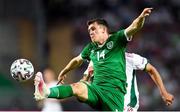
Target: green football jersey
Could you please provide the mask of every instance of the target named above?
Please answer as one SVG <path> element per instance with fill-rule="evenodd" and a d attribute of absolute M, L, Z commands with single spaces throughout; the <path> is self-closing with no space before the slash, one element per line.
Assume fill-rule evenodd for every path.
<path fill-rule="evenodd" d="M 125 68 L 125 49 L 127 44 L 127 40 L 125 34 L 124 35 L 124 30 L 120 30 L 120 31 L 114 33 L 110 35 L 110 36 L 107 40 L 104 45 L 100 47 L 96 44 L 91 42 L 85 47 L 81 53 L 81 57 L 84 59 L 92 60 L 93 64 L 94 72 L 94 78 L 92 83 L 96 84 L 97 85 L 102 86 L 103 89 L 108 89 L 115 88 L 119 89 L 124 93 L 126 93 L 126 75 Z"/>

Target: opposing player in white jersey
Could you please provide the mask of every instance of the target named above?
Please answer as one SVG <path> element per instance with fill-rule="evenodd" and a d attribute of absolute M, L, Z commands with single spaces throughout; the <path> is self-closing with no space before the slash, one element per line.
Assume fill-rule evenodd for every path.
<path fill-rule="evenodd" d="M 174 97 L 174 96 L 167 92 L 166 88 L 165 88 L 160 75 L 159 73 L 154 66 L 149 63 L 146 58 L 142 57 L 139 55 L 132 53 L 127 53 L 125 54 L 126 62 L 126 67 L 127 85 L 127 93 L 125 94 L 124 103 L 124 111 L 130 112 L 131 111 L 137 111 L 139 107 L 139 95 L 136 78 L 135 71 L 136 70 L 143 70 L 147 72 L 151 77 L 153 81 L 154 81 L 158 88 L 163 99 L 166 104 L 167 105 L 171 105 L 173 101 Z M 88 67 L 86 71 L 84 72 L 84 76 L 82 80 L 91 82 L 90 81 L 91 79 L 92 76 L 93 78 L 93 64 L 94 63 L 90 62 Z"/>

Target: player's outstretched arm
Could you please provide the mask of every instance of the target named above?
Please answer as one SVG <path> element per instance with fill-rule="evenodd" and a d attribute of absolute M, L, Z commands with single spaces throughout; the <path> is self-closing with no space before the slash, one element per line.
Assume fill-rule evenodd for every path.
<path fill-rule="evenodd" d="M 145 20 L 145 17 L 149 16 L 151 13 L 153 8 L 145 8 L 142 12 L 132 23 L 129 27 L 125 29 L 127 36 L 129 37 L 133 35 L 142 28 Z"/>
<path fill-rule="evenodd" d="M 164 85 L 160 75 L 159 73 L 155 67 L 149 63 L 148 63 L 146 67 L 146 70 L 151 77 L 153 81 L 154 81 L 158 88 L 163 99 L 166 104 L 167 105 L 171 105 L 173 103 L 174 97 L 172 94 L 168 93 Z"/>
<path fill-rule="evenodd" d="M 66 73 L 80 66 L 83 62 L 83 60 L 80 55 L 72 59 L 60 73 L 58 77 L 58 81 L 60 82 L 64 80 L 65 76 Z"/>

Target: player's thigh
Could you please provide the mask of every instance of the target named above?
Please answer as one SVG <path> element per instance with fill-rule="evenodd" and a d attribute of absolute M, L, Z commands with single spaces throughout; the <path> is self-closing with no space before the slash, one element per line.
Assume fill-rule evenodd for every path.
<path fill-rule="evenodd" d="M 97 87 L 97 86 L 91 84 L 85 81 L 81 82 L 84 83 L 87 87 L 88 96 L 87 100 L 83 101 L 92 107 L 93 108 L 99 109 L 99 108 L 101 104 L 99 101 L 99 96 L 98 98 L 99 95 L 97 91 L 99 91 Z"/>
<path fill-rule="evenodd" d="M 88 98 L 88 90 L 87 85 L 81 82 L 79 82 L 71 84 L 71 88 L 72 86 L 73 93 L 78 99 L 82 101 L 86 101 Z"/>

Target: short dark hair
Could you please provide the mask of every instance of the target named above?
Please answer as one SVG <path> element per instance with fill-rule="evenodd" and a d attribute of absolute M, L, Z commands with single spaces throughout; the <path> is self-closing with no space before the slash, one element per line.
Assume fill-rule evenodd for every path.
<path fill-rule="evenodd" d="M 87 24 L 88 26 L 96 22 L 98 24 L 106 26 L 109 31 L 109 26 L 106 20 L 102 18 L 97 18 L 95 19 L 94 19 L 87 21 Z"/>

